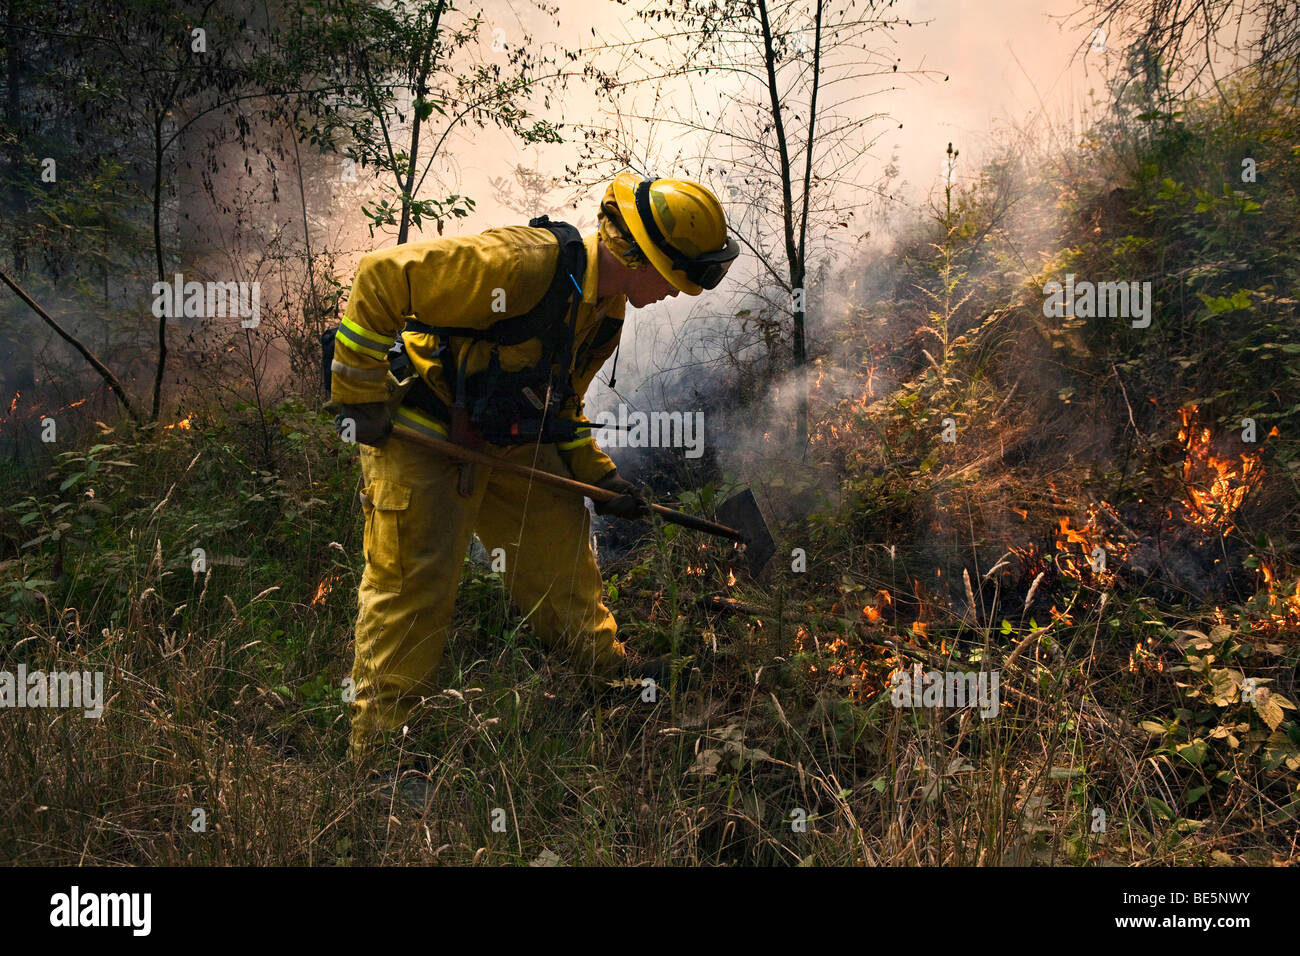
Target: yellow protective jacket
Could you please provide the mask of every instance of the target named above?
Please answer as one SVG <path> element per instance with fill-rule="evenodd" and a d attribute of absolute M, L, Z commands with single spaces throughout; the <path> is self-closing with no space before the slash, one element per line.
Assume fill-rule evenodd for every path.
<path fill-rule="evenodd" d="M 474 236 L 408 243 L 366 254 L 359 263 L 346 311 L 336 336 L 331 385 L 331 400 L 342 405 L 387 401 L 387 350 L 409 316 L 426 325 L 483 330 L 504 319 L 526 313 L 542 299 L 554 276 L 559 249 L 555 234 L 544 228 L 511 226 L 491 229 Z M 583 412 L 585 392 L 599 369 L 618 346 L 627 300 L 622 294 L 597 299 L 598 234 L 584 237 L 587 260 L 582 299 L 577 315 L 570 379 L 573 393 L 561 416 L 585 425 L 574 440 L 555 444 L 576 479 L 595 484 L 615 469 L 614 462 L 597 447 Z M 447 406 L 454 402 L 435 354 L 440 344 L 438 335 L 407 332 L 402 335 L 414 369 Z M 501 368 L 512 373 L 535 365 L 542 355 L 542 342 L 536 338 L 512 346 L 498 345 Z M 454 361 L 470 375 L 486 367 L 494 344 L 453 337 Z M 446 425 L 404 405 L 398 415 L 401 424 L 446 436 Z M 615 323 L 617 331 L 597 348 L 591 345 L 604 321 Z"/>

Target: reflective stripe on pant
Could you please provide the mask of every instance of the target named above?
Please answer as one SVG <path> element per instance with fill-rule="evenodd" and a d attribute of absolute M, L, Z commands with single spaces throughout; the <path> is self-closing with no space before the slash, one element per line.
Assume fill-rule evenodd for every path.
<path fill-rule="evenodd" d="M 506 582 L 513 605 L 527 615 L 534 632 L 547 645 L 563 652 L 571 665 L 585 672 L 609 673 L 624 656 L 613 616 L 603 603 L 603 583 L 591 548 L 589 516 L 583 499 L 506 472 L 476 464 L 472 496 L 458 496 L 459 464 L 394 435 L 380 448 L 362 445 L 365 571 L 359 593 L 354 667 L 355 703 L 352 726 L 352 753 L 359 756 L 372 734 L 401 727 L 415 701 L 434 692 L 434 680 L 448 634 L 464 557 L 475 532 L 489 552 L 504 549 Z M 527 446 L 491 450 L 507 460 L 568 476 L 553 445 Z"/>

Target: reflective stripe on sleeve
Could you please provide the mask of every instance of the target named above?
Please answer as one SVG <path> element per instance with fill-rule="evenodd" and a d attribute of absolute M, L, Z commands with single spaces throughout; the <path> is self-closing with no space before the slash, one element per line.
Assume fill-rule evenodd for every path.
<path fill-rule="evenodd" d="M 370 357 L 382 361 L 386 360 L 388 347 L 391 343 L 376 338 L 370 333 L 345 317 L 342 321 L 336 335 L 336 342 Z"/>
<path fill-rule="evenodd" d="M 360 369 L 343 363 L 335 359 L 330 366 L 332 374 L 363 381 L 380 381 L 385 380 L 388 374 L 388 368 Z"/>

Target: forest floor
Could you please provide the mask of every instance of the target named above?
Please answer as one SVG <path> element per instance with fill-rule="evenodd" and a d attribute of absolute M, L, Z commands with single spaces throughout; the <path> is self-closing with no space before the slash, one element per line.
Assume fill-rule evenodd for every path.
<path fill-rule="evenodd" d="M 1295 707 L 1300 649 L 1300 329 L 1295 291 L 1300 282 L 1300 151 L 1293 97 L 1243 80 L 1224 97 L 1116 119 L 1066 154 L 1019 154 L 948 190 L 910 234 L 852 267 L 844 302 L 823 301 L 808 372 L 811 431 L 806 449 L 792 454 L 771 436 L 789 433 L 770 382 L 788 371 L 757 360 L 729 369 L 707 401 L 733 434 L 747 421 L 772 422 L 714 458 L 703 480 L 654 486 L 701 514 L 742 485 L 754 487 L 778 538 L 778 555 L 755 581 L 720 544 L 668 525 L 604 560 L 608 603 L 636 654 L 673 653 L 677 676 L 652 696 L 636 686 L 599 698 L 536 641 L 489 568 L 468 558 L 439 686 L 394 743 L 428 797 L 419 809 L 346 759 L 352 629 L 362 560 L 356 448 L 340 444 L 315 398 L 227 409 L 190 402 L 180 422 L 142 428 L 114 421 L 0 475 L 0 671 L 103 671 L 104 715 L 14 708 L 0 717 L 0 862 L 24 864 L 849 864 L 1264 865 L 1300 863 L 1300 728 Z M 1084 304 L 1085 282 L 1151 283 L 1126 317 Z M 985 696 L 960 702 L 933 696 L 934 675 L 971 675 Z M 1071 305 L 1053 314 L 1051 288 Z"/>

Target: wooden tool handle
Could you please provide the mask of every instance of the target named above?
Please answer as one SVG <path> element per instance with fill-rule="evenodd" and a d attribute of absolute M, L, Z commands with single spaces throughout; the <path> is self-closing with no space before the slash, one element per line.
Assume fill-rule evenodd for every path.
<path fill-rule="evenodd" d="M 483 464 L 489 467 L 513 473 L 596 501 L 607 502 L 620 497 L 619 493 L 512 462 L 440 439 L 428 436 L 396 424 L 393 431 L 393 436 L 434 450 L 454 459 Z M 657 504 L 649 504 L 652 511 L 672 523 L 743 543 L 747 538 L 738 530 L 695 516 L 682 513 Z"/>

